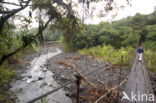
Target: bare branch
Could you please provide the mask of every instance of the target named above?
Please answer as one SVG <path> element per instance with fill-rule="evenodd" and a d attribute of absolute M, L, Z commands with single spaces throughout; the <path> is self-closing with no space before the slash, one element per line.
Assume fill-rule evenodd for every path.
<path fill-rule="evenodd" d="M 20 11 L 26 8 L 30 2 L 32 0 L 28 0 L 25 5 L 18 9 L 13 9 L 15 10 L 10 11 L 10 13 L 6 14 L 8 15 L 2 16 L 0 18 L 0 31 L 2 32 L 2 30 L 3 26 L 8 19 Z M 1 34 L 1 33 L 0 33 L 0 34 Z"/>
<path fill-rule="evenodd" d="M 17 6 L 22 6 L 19 4 L 9 2 L 5 2 L 3 1 L 1 2 L 0 3 L 1 4 L 7 4 Z"/>
<path fill-rule="evenodd" d="M 104 98 L 110 93 L 114 90 L 123 85 L 127 80 L 128 79 L 126 79 L 122 81 L 119 85 L 114 87 L 110 89 L 109 90 L 108 92 L 104 93 L 101 97 L 97 99 L 94 103 L 98 103 L 102 98 Z"/>
<path fill-rule="evenodd" d="M 17 6 L 22 6 L 20 4 L 8 2 L 0 2 L 0 4 L 5 4 Z M 42 3 L 38 4 L 28 5 L 26 6 L 37 6 L 46 5 L 46 3 Z M 26 3 L 25 1 L 24 3 Z M 22 1 L 22 3 L 23 3 L 23 2 Z"/>
<path fill-rule="evenodd" d="M 7 14 L 12 12 L 10 11 L 6 11 L 0 10 L 0 14 Z"/>

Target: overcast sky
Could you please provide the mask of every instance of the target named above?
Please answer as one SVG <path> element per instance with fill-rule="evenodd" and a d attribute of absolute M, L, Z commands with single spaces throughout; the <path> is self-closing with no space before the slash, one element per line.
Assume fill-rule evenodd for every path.
<path fill-rule="evenodd" d="M 116 4 L 119 10 L 112 11 L 105 17 L 101 18 L 97 17 L 98 14 L 100 10 L 105 10 L 103 9 L 104 5 L 103 3 L 91 4 L 90 7 L 90 12 L 91 12 L 91 8 L 94 7 L 97 9 L 92 9 L 94 11 L 93 14 L 94 16 L 93 17 L 89 16 L 86 18 L 84 22 L 88 24 L 97 24 L 102 21 L 107 21 L 109 22 L 113 20 L 118 20 L 124 18 L 126 18 L 128 16 L 133 16 L 137 13 L 145 14 L 149 14 L 153 12 L 154 10 L 155 5 L 156 7 L 156 0 L 131 0 L 131 2 L 129 2 L 133 5 L 129 6 L 131 5 L 125 5 L 127 4 L 126 0 L 115 0 L 115 4 Z M 20 14 L 25 15 L 27 18 L 29 14 L 29 7 L 27 7 L 27 8 L 20 12 Z M 77 10 L 76 8 L 75 10 L 79 12 L 81 19 L 82 17 L 82 10 L 81 6 L 78 6 Z M 33 18 L 33 23 L 31 25 L 34 27 L 38 26 L 38 25 Z M 112 18 L 112 15 L 116 14 L 117 12 L 117 16 L 114 17 L 116 18 Z M 7 0 L 5 1 L 14 2 L 18 0 L 11 1 L 13 0 Z M 16 8 L 13 6 L 9 6 L 10 10 L 12 8 Z M 22 23 L 17 20 L 17 24 L 21 24 Z M 123 4 L 125 7 L 126 8 L 120 8 Z M 32 13 L 33 17 L 35 16 L 35 13 Z"/>
<path fill-rule="evenodd" d="M 124 7 L 126 8 L 120 8 L 118 9 L 120 10 L 116 11 L 115 12 L 117 12 L 117 15 L 114 19 L 110 16 L 114 13 L 114 11 L 113 10 L 112 13 L 110 12 L 107 17 L 101 18 L 94 17 L 93 19 L 90 18 L 84 21 L 87 23 L 97 24 L 101 21 L 107 21 L 118 20 L 124 18 L 126 18 L 128 16 L 133 16 L 137 13 L 145 14 L 149 14 L 153 12 L 154 10 L 155 5 L 156 7 L 156 0 L 131 0 L 131 2 L 132 6 L 128 5 Z M 119 7 L 122 5 L 125 5 L 125 2 L 123 2 L 127 0 L 115 0 L 118 2 L 116 2 Z M 102 6 L 100 6 L 98 5 L 96 6 L 100 8 Z"/>

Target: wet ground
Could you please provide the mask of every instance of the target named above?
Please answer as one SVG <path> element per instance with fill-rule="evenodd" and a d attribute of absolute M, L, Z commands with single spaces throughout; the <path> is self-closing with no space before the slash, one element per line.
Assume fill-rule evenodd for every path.
<path fill-rule="evenodd" d="M 25 61 L 31 61 L 29 65 L 21 65 L 18 69 L 18 76 L 14 79 L 12 81 L 10 85 L 11 85 L 11 87 L 10 89 L 14 94 L 17 97 L 15 101 L 17 103 L 25 103 L 45 93 L 58 87 L 60 85 L 54 80 L 53 75 L 54 75 L 49 69 L 48 71 L 46 66 L 44 66 L 44 65 L 48 59 L 53 57 L 62 53 L 62 51 L 58 49 L 54 48 L 47 49 L 45 49 L 37 54 L 38 55 L 31 55 L 31 57 L 32 61 L 28 56 L 28 58 L 25 58 Z M 71 100 L 65 95 L 65 91 L 62 89 L 60 89 L 60 90 L 48 96 L 48 103 L 59 103 L 54 101 L 58 101 L 62 103 L 71 103 Z"/>
<path fill-rule="evenodd" d="M 110 87 L 110 88 L 118 85 L 119 83 L 119 78 L 121 79 L 120 82 L 124 80 L 128 75 L 129 73 L 129 69 L 122 69 L 121 74 L 120 72 L 120 68 L 115 67 L 106 69 L 105 70 L 106 66 L 104 65 L 109 64 L 102 61 L 96 59 L 92 57 L 84 55 L 81 55 L 75 52 L 66 52 L 60 49 L 59 50 L 60 46 L 56 45 L 51 45 L 41 50 L 41 52 L 31 55 L 25 58 L 24 61 L 28 63 L 24 64 L 21 64 L 17 70 L 19 72 L 16 78 L 14 78 L 11 84 L 11 91 L 16 95 L 12 97 L 17 98 L 15 103 L 24 103 L 51 90 L 52 90 L 57 87 L 76 79 L 75 77 L 78 73 L 72 68 L 73 66 L 80 72 L 84 75 L 91 72 L 95 70 L 99 67 L 104 66 L 104 67 L 91 74 L 87 76 L 87 78 L 91 83 L 95 84 L 98 88 L 102 88 L 106 86 Z M 48 96 L 49 103 L 75 103 L 76 101 L 76 93 L 77 87 L 76 83 L 73 83 Z M 93 100 L 89 102 L 92 103 L 100 96 L 94 94 L 90 92 L 93 87 L 82 80 L 80 87 L 80 103 L 89 103 L 88 99 Z M 154 89 L 156 75 L 151 75 L 153 87 Z M 123 89 L 125 85 L 121 85 L 120 90 L 122 90 Z M 102 100 L 101 103 L 105 103 Z M 91 98 L 94 97 L 94 99 Z"/>

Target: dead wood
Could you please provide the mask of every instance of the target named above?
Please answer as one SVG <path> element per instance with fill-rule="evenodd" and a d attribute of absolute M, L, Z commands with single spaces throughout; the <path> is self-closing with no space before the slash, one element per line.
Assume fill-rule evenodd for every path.
<path fill-rule="evenodd" d="M 104 98 L 110 93 L 114 90 L 123 85 L 127 80 L 128 79 L 126 79 L 122 81 L 119 85 L 112 88 L 108 90 L 109 91 L 105 93 L 94 102 L 94 103 L 98 103 L 100 100 Z"/>

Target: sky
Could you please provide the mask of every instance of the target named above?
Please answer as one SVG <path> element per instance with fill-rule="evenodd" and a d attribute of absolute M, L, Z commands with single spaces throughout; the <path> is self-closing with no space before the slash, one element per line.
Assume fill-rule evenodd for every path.
<path fill-rule="evenodd" d="M 128 17 L 129 16 L 133 16 L 137 13 L 145 14 L 149 14 L 153 12 L 154 11 L 154 7 L 156 7 L 156 0 L 131 0 L 131 2 L 132 6 L 128 5 L 127 6 L 125 2 L 127 0 L 115 0 L 118 2 L 116 2 L 119 7 L 122 5 L 126 5 L 125 8 L 123 9 L 124 8 L 119 8 L 119 10 L 118 11 L 113 11 L 109 13 L 107 17 L 100 18 L 96 17 L 92 18 L 89 18 L 85 20 L 85 23 L 90 24 L 97 24 L 102 21 L 107 21 L 109 22 L 113 20 L 117 20 Z M 114 19 L 110 16 L 114 13 L 115 13 L 117 12 L 117 15 Z M 100 8 L 102 6 L 98 5 L 96 6 Z"/>
<path fill-rule="evenodd" d="M 93 14 L 93 16 L 87 16 L 84 21 L 84 23 L 89 24 L 97 24 L 101 22 L 101 21 L 105 21 L 110 22 L 114 20 L 117 20 L 128 17 L 129 16 L 133 16 L 137 13 L 145 14 L 149 14 L 153 12 L 154 11 L 154 7 L 156 7 L 156 0 L 131 0 L 131 2 L 129 2 L 133 5 L 127 5 L 127 4 L 126 0 L 115 0 L 115 3 L 118 9 L 119 10 L 110 11 L 110 13 L 108 13 L 106 17 L 102 17 L 102 18 L 97 17 L 97 14 L 98 16 L 100 10 L 105 10 L 103 9 L 105 4 L 100 2 L 101 3 L 96 3 L 95 5 L 95 3 L 90 5 L 90 9 L 89 12 L 94 11 Z M 27 18 L 29 14 L 29 7 L 27 7 L 27 8 L 21 11 L 20 13 L 21 15 L 25 15 Z M 82 11 L 83 11 L 81 7 L 83 6 L 80 5 L 74 10 L 78 11 L 80 19 L 81 17 L 82 19 L 82 13 L 83 15 Z M 30 25 L 33 27 L 37 27 L 38 25 L 39 24 L 35 21 L 34 16 L 35 18 L 35 13 L 31 14 L 33 15 L 33 23 Z M 22 23 L 18 20 L 15 21 L 15 23 L 20 25 Z M 114 19 L 113 17 L 112 19 L 112 15 L 116 14 L 117 12 L 117 14 Z M 9 6 L 10 10 L 12 8 L 16 8 L 13 6 Z M 14 2 L 11 0 L 5 0 L 9 2 Z M 123 8 L 119 8 L 123 5 L 126 7 Z M 18 0 L 14 0 L 15 3 Z"/>

